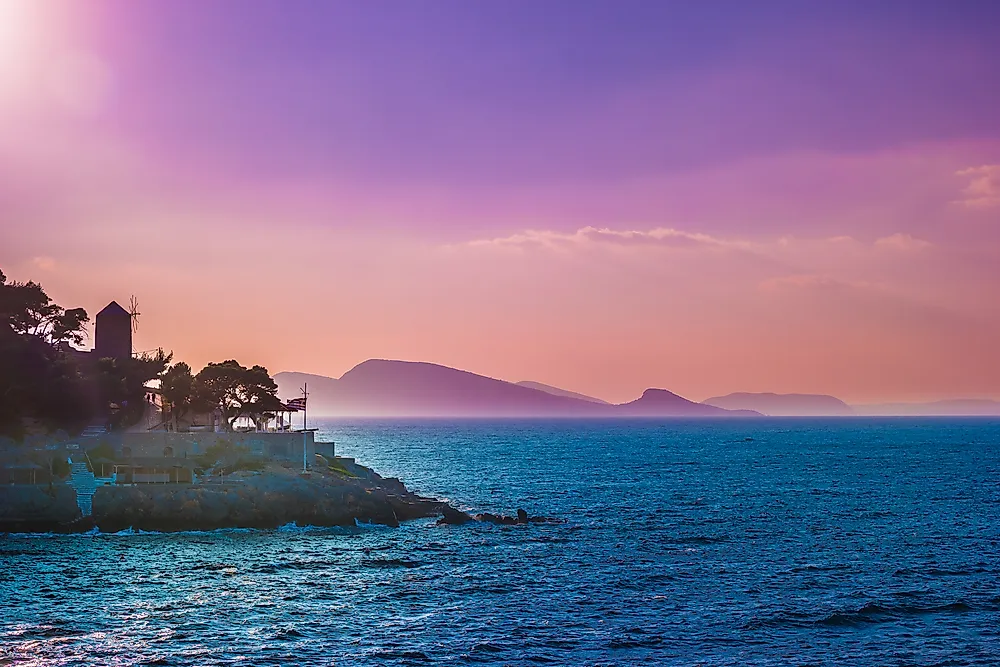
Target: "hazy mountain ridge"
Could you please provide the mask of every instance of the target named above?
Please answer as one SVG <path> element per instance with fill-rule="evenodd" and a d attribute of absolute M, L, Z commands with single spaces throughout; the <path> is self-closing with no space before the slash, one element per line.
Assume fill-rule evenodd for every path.
<path fill-rule="evenodd" d="M 339 379 L 305 373 L 283 372 L 275 375 L 280 397 L 287 398 L 297 396 L 304 383 L 309 382 L 309 410 L 316 415 L 367 417 L 541 417 L 685 416 L 738 416 L 752 413 L 731 411 L 690 401 L 664 390 L 650 389 L 635 401 L 620 406 L 577 398 L 562 390 L 562 395 L 431 363 L 387 360 L 368 360 L 351 369 Z"/>
<path fill-rule="evenodd" d="M 368 360 L 351 369 L 339 379 L 295 373 L 280 373 L 275 376 L 282 396 L 294 396 L 305 381 L 310 383 L 309 407 L 313 414 L 368 417 L 475 416 L 586 416 L 595 412 L 596 404 L 551 394 L 488 377 L 431 363 L 384 360 Z"/>
<path fill-rule="evenodd" d="M 615 414 L 630 416 L 733 416 L 737 415 L 752 416 L 760 416 L 759 412 L 744 410 L 730 410 L 702 403 L 694 402 L 663 389 L 651 389 L 644 390 L 641 397 L 633 401 L 615 406 Z"/>
<path fill-rule="evenodd" d="M 664 389 L 649 388 L 636 400 L 620 404 L 611 404 L 592 397 L 536 382 L 510 382 L 431 363 L 372 359 L 357 365 L 338 379 L 309 373 L 282 372 L 275 375 L 281 397 L 287 399 L 298 396 L 304 383 L 308 382 L 310 394 L 309 408 L 312 415 L 357 417 L 638 417 L 831 416 L 1000 416 L 1000 402 L 988 399 L 956 399 L 922 403 L 891 403 L 875 405 L 850 405 L 835 396 L 815 394 L 736 393 L 710 398 L 700 403 L 686 399 Z"/>
<path fill-rule="evenodd" d="M 871 416 L 1000 416 L 1000 401 L 989 399 L 949 399 L 940 401 L 909 403 L 894 403 L 859 405 L 853 406 L 857 414 Z"/>
<path fill-rule="evenodd" d="M 709 398 L 704 403 L 728 409 L 751 409 L 768 416 L 948 416 L 956 417 L 977 416 L 1000 416 L 1000 401 L 989 399 L 951 399 L 929 402 L 866 404 L 848 404 L 835 396 L 815 394 L 786 394 L 738 392 L 724 396 Z"/>
<path fill-rule="evenodd" d="M 851 406 L 840 399 L 830 395 L 812 394 L 788 394 L 738 392 L 707 399 L 702 403 L 731 410 L 752 410 L 770 416 L 848 416 L 856 414 Z"/>
<path fill-rule="evenodd" d="M 594 403 L 606 405 L 611 405 L 608 401 L 576 392 L 533 381 L 518 381 L 516 385 L 538 390 L 554 395 L 572 398 Z"/>

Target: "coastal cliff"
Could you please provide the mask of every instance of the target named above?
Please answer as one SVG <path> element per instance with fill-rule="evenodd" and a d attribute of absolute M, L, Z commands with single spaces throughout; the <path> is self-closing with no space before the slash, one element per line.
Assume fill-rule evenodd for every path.
<path fill-rule="evenodd" d="M 371 469 L 355 464 L 349 459 L 327 460 L 317 456 L 317 464 L 309 474 L 274 463 L 268 464 L 261 470 L 239 472 L 222 476 L 206 475 L 201 484 L 167 484 L 107 485 L 97 488 L 92 498 L 93 516 L 81 516 L 74 489 L 66 484 L 0 486 L 0 532 L 83 532 L 96 527 L 104 533 L 130 529 L 165 532 L 229 528 L 271 529 L 291 523 L 316 526 L 355 526 L 357 522 L 396 526 L 404 520 L 441 516 L 445 504 L 438 500 L 419 496 L 409 491 L 398 479 L 381 477 Z"/>
<path fill-rule="evenodd" d="M 57 530 L 80 519 L 81 513 L 77 503 L 75 490 L 62 483 L 48 486 L 42 485 L 16 485 L 0 486 L 0 532 L 48 532 Z"/>
<path fill-rule="evenodd" d="M 223 528 L 245 528 L 270 529 L 294 522 L 300 525 L 327 526 L 354 526 L 358 521 L 398 527 L 400 521 L 441 515 L 443 502 L 413 494 L 397 479 L 383 478 L 366 468 L 352 464 L 349 468 L 317 470 L 305 476 L 276 466 L 262 472 L 228 476 L 225 481 L 207 482 L 197 485 L 162 485 L 106 486 L 98 489 L 93 498 L 93 520 L 102 532 L 113 532 L 130 528 L 154 531 L 208 530 Z"/>

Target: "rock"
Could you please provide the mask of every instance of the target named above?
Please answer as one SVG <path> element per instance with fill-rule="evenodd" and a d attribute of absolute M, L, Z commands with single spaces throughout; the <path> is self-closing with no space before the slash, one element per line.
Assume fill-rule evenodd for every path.
<path fill-rule="evenodd" d="M 475 516 L 475 518 L 480 521 L 492 523 L 499 525 L 513 525 L 517 523 L 517 518 L 504 515 L 497 515 L 490 513 L 482 513 Z"/>
<path fill-rule="evenodd" d="M 440 513 L 444 503 L 433 499 L 429 499 L 411 495 L 407 496 L 401 496 L 393 494 L 386 495 L 387 501 L 392 507 L 399 520 L 403 521 L 430 516 Z"/>
<path fill-rule="evenodd" d="M 498 515 L 490 513 L 482 513 L 475 516 L 476 521 L 491 523 L 498 525 L 517 525 L 540 524 L 552 524 L 565 523 L 565 520 L 541 516 L 530 517 L 524 509 L 517 509 L 516 516 Z"/>
<path fill-rule="evenodd" d="M 295 475 L 265 473 L 233 483 L 207 483 L 195 486 L 177 485 L 143 485 L 132 487 L 102 486 L 94 496 L 94 518 L 103 532 L 113 532 L 131 527 L 140 530 L 168 531 L 231 528 L 273 529 L 293 522 L 301 526 L 337 526 L 352 527 L 358 522 L 398 527 L 400 520 L 435 516 L 440 513 L 442 502 L 412 494 L 397 479 L 386 482 L 376 475 L 352 478 L 340 476 L 315 474 L 307 478 Z"/>
<path fill-rule="evenodd" d="M 437 522 L 438 525 L 463 525 L 474 520 L 472 516 L 464 512 L 451 507 L 450 505 L 444 504 L 441 508 L 442 517 Z"/>
<path fill-rule="evenodd" d="M 83 521 L 76 500 L 76 492 L 66 484 L 56 484 L 48 487 L 42 486 L 0 486 L 0 532 L 71 532 L 88 530 L 87 522 Z"/>

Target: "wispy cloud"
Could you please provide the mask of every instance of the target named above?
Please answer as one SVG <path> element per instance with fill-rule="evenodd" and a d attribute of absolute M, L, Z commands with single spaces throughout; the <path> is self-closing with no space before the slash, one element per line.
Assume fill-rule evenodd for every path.
<path fill-rule="evenodd" d="M 800 290 L 820 290 L 827 291 L 849 289 L 872 289 L 878 285 L 862 281 L 848 281 L 821 274 L 795 274 L 766 279 L 759 284 L 759 288 L 764 291 L 774 291 L 791 289 Z"/>
<path fill-rule="evenodd" d="M 527 230 L 506 236 L 471 241 L 463 245 L 478 247 L 495 247 L 568 249 L 586 246 L 647 246 L 686 249 L 735 249 L 762 254 L 791 251 L 808 247 L 823 246 L 833 248 L 862 248 L 866 246 L 901 251 L 915 251 L 931 247 L 931 243 L 906 233 L 897 233 L 877 239 L 869 245 L 849 236 L 844 235 L 814 239 L 802 239 L 786 236 L 769 240 L 754 240 L 719 237 L 705 233 L 684 231 L 673 228 L 660 227 L 644 230 L 586 226 L 571 232 L 548 230 Z"/>
<path fill-rule="evenodd" d="M 970 208 L 989 208 L 1000 206 L 1000 164 L 990 164 L 958 170 L 956 175 L 970 178 L 970 182 L 962 191 L 962 197 L 954 202 Z"/>
<path fill-rule="evenodd" d="M 586 226 L 571 232 L 563 232 L 550 230 L 527 230 L 503 237 L 475 240 L 466 244 L 472 246 L 565 248 L 592 244 L 664 246 L 678 248 L 705 247 L 729 247 L 747 245 L 741 242 L 730 241 L 702 233 L 695 233 L 669 228 L 660 227 L 647 230 L 617 230 L 605 227 Z"/>
<path fill-rule="evenodd" d="M 37 256 L 32 258 L 31 263 L 36 268 L 43 271 L 53 271 L 56 267 L 56 262 L 53 258 L 46 256 Z"/>
<path fill-rule="evenodd" d="M 907 252 L 919 251 L 930 247 L 933 245 L 928 241 L 916 238 L 909 234 L 903 233 L 897 233 L 889 236 L 877 239 L 873 244 L 877 247 Z"/>

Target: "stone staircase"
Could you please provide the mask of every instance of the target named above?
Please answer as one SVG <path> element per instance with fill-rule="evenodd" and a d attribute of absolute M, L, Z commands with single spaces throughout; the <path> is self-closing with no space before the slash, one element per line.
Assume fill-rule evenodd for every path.
<path fill-rule="evenodd" d="M 93 447 L 97 439 L 102 438 L 108 434 L 104 422 L 97 421 L 86 426 L 74 442 L 67 445 L 70 450 L 70 474 L 67 482 L 76 491 L 77 503 L 83 516 L 87 517 L 92 515 L 92 498 L 99 485 L 107 480 L 98 481 L 94 473 L 88 469 L 88 461 L 86 450 Z"/>
<path fill-rule="evenodd" d="M 76 490 L 77 503 L 83 515 L 83 516 L 92 516 L 92 499 L 97 487 L 97 482 L 93 472 L 87 469 L 87 464 L 82 461 L 73 460 L 71 463 L 71 469 L 68 481 L 69 485 Z"/>

